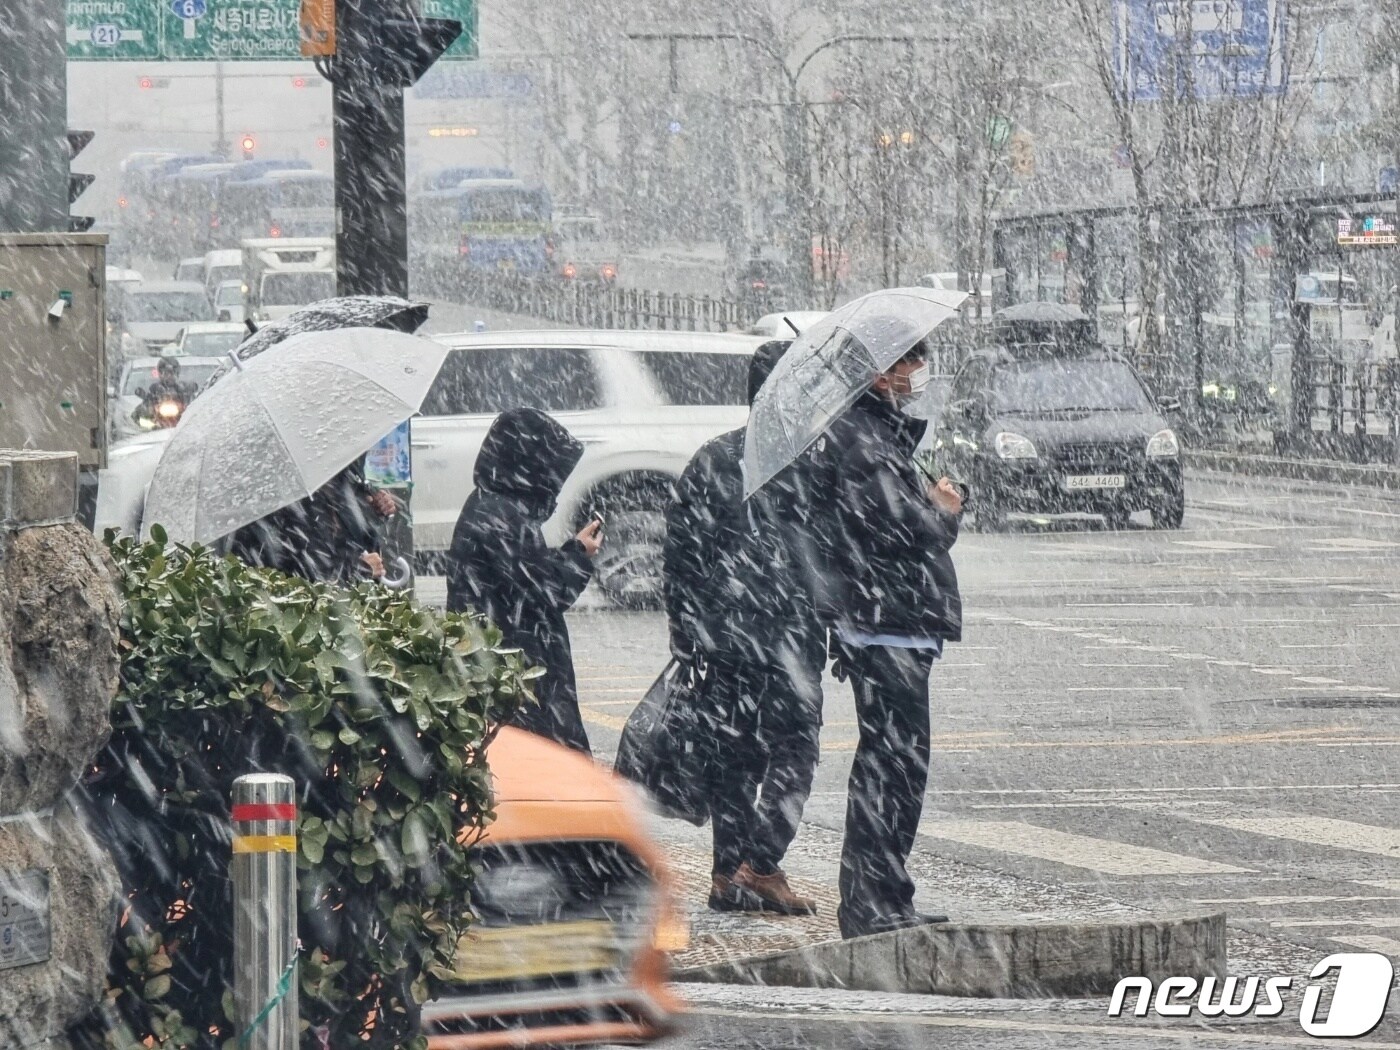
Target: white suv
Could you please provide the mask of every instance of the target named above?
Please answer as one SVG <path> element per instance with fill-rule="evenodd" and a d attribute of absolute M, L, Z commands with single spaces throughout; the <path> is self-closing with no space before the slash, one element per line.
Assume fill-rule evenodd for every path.
<path fill-rule="evenodd" d="M 615 602 L 630 605 L 654 602 L 658 596 L 665 507 L 674 483 L 695 451 L 708 439 L 746 423 L 748 362 L 762 339 L 749 336 L 647 331 L 558 331 L 434 335 L 452 348 L 412 427 L 414 489 L 412 503 L 415 549 L 430 561 L 448 548 L 457 517 L 472 487 L 473 464 L 486 432 L 499 411 L 528 405 L 549 412 L 585 444 L 583 459 L 566 484 L 545 535 L 557 544 L 580 528 L 595 509 L 605 517 L 607 542 L 597 564 L 599 585 Z M 132 532 L 139 528 L 142 494 L 160 454 L 149 439 L 141 446 L 114 449 L 99 486 L 97 531 L 114 526 Z"/>

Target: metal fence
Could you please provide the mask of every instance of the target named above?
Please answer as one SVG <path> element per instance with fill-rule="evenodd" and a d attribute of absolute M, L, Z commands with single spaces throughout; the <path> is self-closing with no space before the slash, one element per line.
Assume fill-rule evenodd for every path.
<path fill-rule="evenodd" d="M 552 278 L 495 275 L 449 288 L 433 288 L 429 290 L 507 312 L 522 314 L 557 324 L 575 325 L 588 328 L 661 330 L 703 332 L 730 332 L 743 330 L 774 307 L 763 295 L 743 301 L 578 282 L 564 283 Z"/>

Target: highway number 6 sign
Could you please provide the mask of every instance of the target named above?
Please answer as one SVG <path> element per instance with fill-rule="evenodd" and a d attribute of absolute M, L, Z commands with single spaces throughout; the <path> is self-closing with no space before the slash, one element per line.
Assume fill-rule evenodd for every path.
<path fill-rule="evenodd" d="M 205 16 L 207 9 L 205 0 L 172 0 L 171 7 L 176 17 L 187 20 L 199 19 Z"/>

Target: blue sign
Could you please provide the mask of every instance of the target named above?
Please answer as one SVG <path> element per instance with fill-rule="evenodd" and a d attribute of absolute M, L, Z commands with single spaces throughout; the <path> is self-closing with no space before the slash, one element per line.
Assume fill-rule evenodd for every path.
<path fill-rule="evenodd" d="M 1119 0 L 1114 5 L 1114 53 L 1118 87 L 1129 101 L 1150 102 L 1166 98 L 1208 100 L 1281 95 L 1286 89 L 1285 48 L 1286 0 Z"/>
<path fill-rule="evenodd" d="M 364 468 L 365 480 L 373 487 L 388 488 L 410 486 L 412 482 L 411 453 L 411 421 L 405 421 L 383 438 L 366 453 Z"/>
<path fill-rule="evenodd" d="M 521 100 L 529 99 L 534 93 L 533 80 L 528 74 L 459 69 L 450 65 L 438 65 L 429 70 L 414 88 L 415 97 L 422 99 L 490 99 Z"/>
<path fill-rule="evenodd" d="M 196 20 L 204 17 L 207 13 L 206 0 L 171 0 L 170 6 L 176 18 L 191 20 Z"/>

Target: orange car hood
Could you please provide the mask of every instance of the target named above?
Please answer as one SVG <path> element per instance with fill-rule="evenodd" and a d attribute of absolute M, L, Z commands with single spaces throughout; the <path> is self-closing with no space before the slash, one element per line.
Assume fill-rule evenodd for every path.
<path fill-rule="evenodd" d="M 559 840 L 617 840 L 630 848 L 650 864 L 660 865 L 660 858 L 645 829 L 646 820 L 639 794 L 613 773 L 582 754 L 516 728 L 506 727 L 501 730 L 487 752 L 496 804 L 496 818 L 488 827 L 484 841 L 495 843 Z"/>

